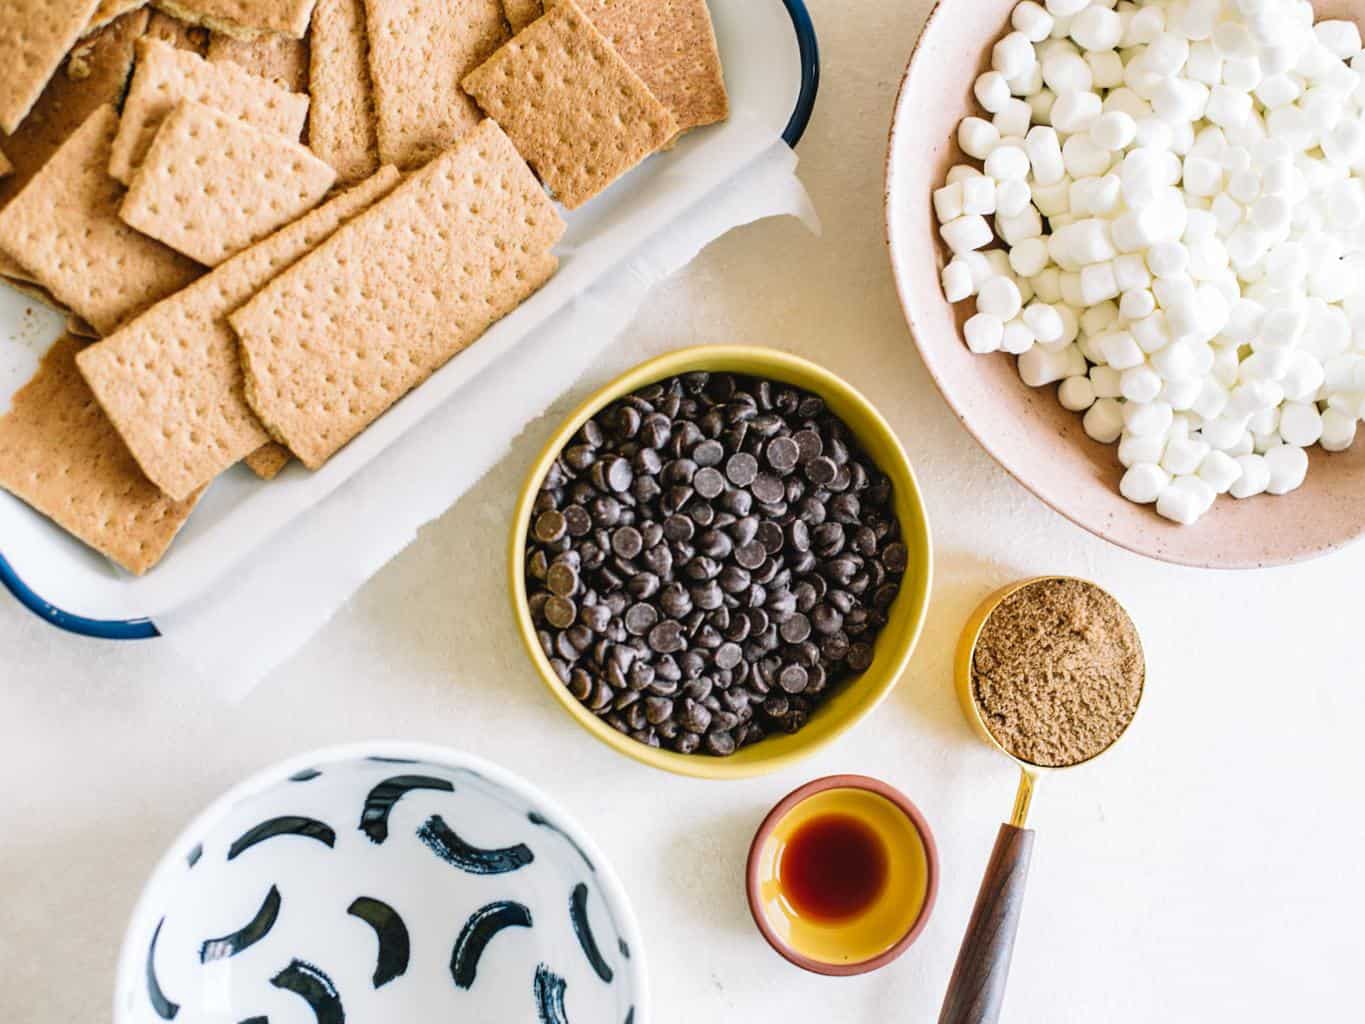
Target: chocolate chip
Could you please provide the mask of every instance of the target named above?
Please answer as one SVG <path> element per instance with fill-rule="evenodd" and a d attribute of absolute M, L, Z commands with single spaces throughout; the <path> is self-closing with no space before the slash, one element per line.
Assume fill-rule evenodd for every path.
<path fill-rule="evenodd" d="M 706 499 L 713 499 L 719 496 L 725 489 L 725 478 L 717 469 L 709 466 L 698 470 L 692 481 L 693 486 L 697 494 Z"/>
<path fill-rule="evenodd" d="M 714 467 L 719 465 L 725 456 L 724 446 L 718 440 L 710 439 L 701 442 L 694 447 L 691 454 L 693 461 L 700 467 Z"/>
<path fill-rule="evenodd" d="M 756 482 L 758 474 L 758 460 L 752 455 L 746 452 L 740 452 L 731 456 L 726 463 L 726 475 L 730 482 L 737 487 L 747 487 Z"/>
<path fill-rule="evenodd" d="M 567 527 L 564 515 L 554 510 L 547 510 L 537 517 L 534 529 L 536 539 L 546 543 L 557 541 L 565 535 Z"/>
<path fill-rule="evenodd" d="M 544 611 L 546 620 L 549 624 L 557 629 L 566 629 L 574 623 L 577 613 L 576 604 L 569 598 L 555 594 L 546 601 Z"/>
<path fill-rule="evenodd" d="M 908 551 L 905 545 L 898 542 L 887 545 L 882 554 L 882 561 L 888 571 L 895 572 L 904 572 L 908 566 Z"/>
<path fill-rule="evenodd" d="M 823 453 L 824 445 L 822 438 L 816 430 L 806 429 L 796 432 L 792 437 L 798 447 L 799 455 L 798 460 L 802 465 L 817 458 Z"/>
<path fill-rule="evenodd" d="M 800 449 L 798 443 L 792 437 L 775 437 L 767 444 L 765 454 L 766 460 L 773 470 L 784 476 L 792 471 L 798 463 L 800 456 Z"/>
<path fill-rule="evenodd" d="M 657 609 L 651 605 L 643 603 L 636 603 L 627 610 L 624 617 L 624 623 L 628 632 L 636 636 L 643 636 L 649 633 L 658 621 L 659 615 Z"/>
<path fill-rule="evenodd" d="M 748 488 L 756 500 L 766 503 L 775 503 L 783 500 L 785 496 L 785 488 L 782 482 L 778 477 L 768 473 L 762 473 L 757 475 Z"/>
<path fill-rule="evenodd" d="M 569 565 L 562 563 L 556 563 L 548 568 L 545 577 L 546 588 L 551 594 L 562 597 L 572 597 L 578 590 L 580 581 L 578 573 Z"/>
<path fill-rule="evenodd" d="M 639 555 L 643 547 L 643 538 L 640 531 L 631 526 L 626 526 L 618 529 L 612 534 L 611 541 L 612 550 L 620 557 L 626 559 L 632 559 Z"/>
<path fill-rule="evenodd" d="M 850 669 L 856 672 L 865 671 L 873 662 L 873 650 L 870 645 L 863 643 L 856 643 L 850 647 L 847 657 L 847 663 Z"/>
<path fill-rule="evenodd" d="M 757 539 L 763 546 L 766 552 L 771 555 L 778 555 L 782 550 L 785 543 L 785 536 L 781 526 L 771 521 L 764 521 L 759 524 L 757 532 Z"/>
<path fill-rule="evenodd" d="M 780 625 L 780 634 L 785 642 L 792 644 L 798 644 L 804 641 L 810 636 L 812 623 L 810 619 L 803 613 L 795 612 Z"/>
<path fill-rule="evenodd" d="M 767 548 L 759 541 L 755 540 L 741 545 L 735 549 L 734 555 L 739 566 L 747 570 L 754 570 L 763 565 L 767 558 Z"/>
<path fill-rule="evenodd" d="M 687 647 L 681 625 L 676 620 L 666 620 L 657 624 L 648 633 L 648 643 L 651 649 L 660 654 L 679 653 Z"/>
<path fill-rule="evenodd" d="M 805 690 L 809 681 L 807 670 L 799 665 L 793 664 L 785 667 L 781 672 L 778 678 L 778 685 L 789 694 L 799 694 Z"/>

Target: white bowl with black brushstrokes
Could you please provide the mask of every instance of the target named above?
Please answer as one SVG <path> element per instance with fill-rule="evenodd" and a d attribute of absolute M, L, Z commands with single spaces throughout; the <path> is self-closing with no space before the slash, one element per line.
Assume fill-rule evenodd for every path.
<path fill-rule="evenodd" d="M 618 879 L 592 842 L 549 798 L 507 771 L 472 757 L 435 747 L 385 743 L 325 750 L 290 760 L 255 776 L 223 796 L 189 826 L 158 865 L 139 902 L 123 943 L 115 992 L 114 1024 L 330 1024 L 425 1021 L 513 1024 L 646 1024 L 649 1018 L 643 953 L 636 923 Z"/>

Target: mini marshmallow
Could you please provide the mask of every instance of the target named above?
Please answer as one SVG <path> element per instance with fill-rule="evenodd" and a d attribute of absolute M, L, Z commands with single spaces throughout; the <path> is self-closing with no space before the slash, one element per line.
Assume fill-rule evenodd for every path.
<path fill-rule="evenodd" d="M 1093 93 L 1073 90 L 1055 92 L 1057 97 L 1052 107 L 1051 116 L 1052 125 L 1058 132 L 1073 134 L 1087 129 L 1091 121 L 1100 115 L 1102 106 L 1099 96 Z"/>
<path fill-rule="evenodd" d="M 1059 312 L 1051 305 L 1041 302 L 1033 302 L 1023 311 L 1022 318 L 1032 331 L 1040 344 L 1052 345 L 1061 341 L 1065 332 L 1065 326 Z"/>
<path fill-rule="evenodd" d="M 1152 292 L 1144 288 L 1131 290 L 1123 292 L 1120 301 L 1120 314 L 1129 321 L 1136 321 L 1144 319 L 1156 311 L 1156 301 Z"/>
<path fill-rule="evenodd" d="M 1204 381 L 1197 377 L 1181 380 L 1163 381 L 1160 393 L 1160 397 L 1166 401 L 1176 412 L 1187 412 L 1192 410 L 1203 388 Z"/>
<path fill-rule="evenodd" d="M 1112 51 L 1087 51 L 1083 56 L 1091 70 L 1093 87 L 1097 89 L 1114 90 L 1122 85 L 1124 77 L 1124 65 L 1119 54 Z"/>
<path fill-rule="evenodd" d="M 993 114 L 999 113 L 1012 98 L 1006 77 L 998 71 L 993 70 L 980 75 L 974 85 L 974 93 L 977 100 L 986 111 Z"/>
<path fill-rule="evenodd" d="M 1089 134 L 1077 134 L 1070 137 L 1063 146 L 1063 158 L 1066 171 L 1072 178 L 1089 178 L 1104 175 L 1109 169 L 1113 160 L 1113 155 L 1110 151 L 1100 147 L 1091 141 Z"/>
<path fill-rule="evenodd" d="M 1130 433 L 1136 435 L 1164 435 L 1170 427 L 1175 413 L 1169 404 L 1160 399 L 1146 404 L 1126 403 L 1122 408 L 1125 429 Z"/>
<path fill-rule="evenodd" d="M 992 68 L 1007 79 L 1015 78 L 1025 73 L 1037 60 L 1033 44 L 1023 33 L 1016 31 L 1006 35 L 995 44 L 992 51 Z"/>
<path fill-rule="evenodd" d="M 1211 450 L 1210 446 L 1202 440 L 1186 438 L 1173 438 L 1168 441 L 1160 464 L 1165 470 L 1173 475 L 1188 475 L 1196 473 Z"/>
<path fill-rule="evenodd" d="M 1067 378 L 1067 371 L 1071 364 L 1071 360 L 1065 350 L 1053 351 L 1041 346 L 1034 346 L 1018 357 L 1017 367 L 1020 377 L 1027 386 L 1038 388 Z"/>
<path fill-rule="evenodd" d="M 1038 275 L 1051 264 L 1047 243 L 1040 238 L 1024 240 L 1010 250 L 1009 257 L 1011 268 L 1018 276 L 1032 278 Z"/>
<path fill-rule="evenodd" d="M 1033 120 L 1033 107 L 1024 99 L 1010 98 L 1001 110 L 995 113 L 992 122 L 1003 138 L 1024 138 Z M 1016 87 L 1016 91 L 1029 90 L 1031 83 L 1021 83 Z"/>
<path fill-rule="evenodd" d="M 1063 267 L 1079 268 L 1091 264 L 1111 260 L 1117 255 L 1111 236 L 1111 227 L 1109 222 L 1096 218 L 1086 218 L 1054 231 L 1049 240 L 1049 247 L 1053 260 Z"/>
<path fill-rule="evenodd" d="M 945 266 L 942 272 L 942 285 L 946 299 L 951 303 L 962 301 L 974 294 L 974 289 L 971 271 L 964 261 L 955 258 Z"/>
<path fill-rule="evenodd" d="M 1092 383 L 1087 376 L 1072 376 L 1062 381 L 1058 389 L 1058 402 L 1066 409 L 1073 412 L 1082 412 L 1090 408 L 1096 400 L 1096 394 Z"/>
<path fill-rule="evenodd" d="M 1136 435 L 1125 433 L 1120 440 L 1117 453 L 1120 464 L 1126 468 L 1142 463 L 1159 464 L 1168 440 L 1164 434 Z"/>
<path fill-rule="evenodd" d="M 1020 356 L 1032 350 L 1035 346 L 1036 339 L 1031 330 L 1022 320 L 1015 319 L 1005 323 L 1000 346 L 1001 351 L 1014 355 Z"/>
<path fill-rule="evenodd" d="M 1107 365 L 1095 365 L 1090 367 L 1088 375 L 1097 398 L 1106 398 L 1113 399 L 1121 396 L 1121 372 Z"/>
<path fill-rule="evenodd" d="M 1117 322 L 1119 315 L 1117 304 L 1110 301 L 1103 301 L 1085 309 L 1080 318 L 1081 329 L 1086 336 L 1095 337 L 1108 332 Z"/>
<path fill-rule="evenodd" d="M 1173 337 L 1164 311 L 1158 310 L 1142 320 L 1131 323 L 1129 328 L 1143 353 L 1152 354 L 1164 349 L 1171 341 Z"/>
<path fill-rule="evenodd" d="M 1100 149 L 1106 151 L 1122 150 L 1133 143 L 1137 134 L 1137 122 L 1129 114 L 1119 111 L 1111 111 L 1101 114 L 1092 121 L 1088 129 L 1088 135 L 1090 142 Z"/>
<path fill-rule="evenodd" d="M 1032 168 L 1035 184 L 1040 185 L 1053 185 L 1061 181 L 1065 175 L 1065 165 L 1061 146 L 1056 130 L 1051 127 L 1039 125 L 1030 129 L 1025 139 L 1025 148 Z"/>
<path fill-rule="evenodd" d="M 1011 25 L 1031 42 L 1038 43 L 1049 38 L 1054 24 L 1054 17 L 1033 0 L 1024 0 L 1015 6 L 1011 16 Z"/>
<path fill-rule="evenodd" d="M 1171 477 L 1163 468 L 1148 462 L 1134 464 L 1128 469 L 1120 481 L 1119 490 L 1123 497 L 1137 504 L 1149 504 L 1157 501 L 1171 483 Z"/>
<path fill-rule="evenodd" d="M 977 296 L 977 311 L 998 317 L 1003 321 L 1009 321 L 1018 315 L 1022 307 L 1020 290 L 1014 281 L 1005 277 L 994 277 L 981 287 Z"/>
<path fill-rule="evenodd" d="M 981 171 L 971 165 L 963 164 L 956 164 L 948 171 L 945 183 L 949 185 L 959 183 L 964 183 L 969 180 L 982 177 Z"/>
<path fill-rule="evenodd" d="M 1361 31 L 1355 22 L 1347 20 L 1324 20 L 1314 24 L 1314 32 L 1319 43 L 1328 51 L 1339 59 L 1349 59 L 1359 54 L 1362 48 Z"/>
<path fill-rule="evenodd" d="M 1227 493 L 1230 489 L 1243 475 L 1243 469 L 1234 457 L 1222 451 L 1209 451 L 1198 467 L 1197 475 L 1217 493 L 1222 494 Z"/>
<path fill-rule="evenodd" d="M 1170 241 L 1155 244 L 1147 251 L 1146 262 L 1152 273 L 1158 278 L 1176 278 L 1184 275 L 1189 267 L 1190 255 L 1188 248 L 1180 242 Z"/>
<path fill-rule="evenodd" d="M 936 190 L 933 194 L 933 201 L 937 218 L 941 224 L 954 220 L 962 216 L 964 212 L 963 201 L 963 183 L 953 183 Z"/>
<path fill-rule="evenodd" d="M 1118 401 L 1108 398 L 1097 399 L 1087 410 L 1083 419 L 1083 428 L 1089 437 L 1102 444 L 1112 444 L 1120 437 L 1124 428 L 1122 407 Z"/>
<path fill-rule="evenodd" d="M 1323 420 L 1315 404 L 1308 402 L 1298 402 L 1288 401 L 1280 408 L 1279 432 L 1285 443 L 1300 447 L 1307 447 L 1317 443 L 1323 435 Z"/>
<path fill-rule="evenodd" d="M 1122 371 L 1120 378 L 1120 390 L 1123 398 L 1130 402 L 1145 403 L 1153 401 L 1162 393 L 1163 381 L 1160 375 L 1146 365 L 1138 365 Z"/>
<path fill-rule="evenodd" d="M 1029 205 L 1018 216 L 1010 217 L 997 213 L 995 221 L 998 230 L 1007 245 L 1013 246 L 1026 239 L 1042 237 L 1043 231 L 1042 218 L 1035 207 Z"/>
<path fill-rule="evenodd" d="M 1305 479 L 1309 464 L 1307 454 L 1302 448 L 1287 444 L 1283 444 L 1272 448 L 1264 453 L 1265 464 L 1269 472 L 1269 481 L 1266 487 L 1268 493 L 1279 495 L 1286 494 L 1298 488 Z"/>
<path fill-rule="evenodd" d="M 1198 476 L 1176 477 L 1162 492 L 1156 503 L 1157 512 L 1163 517 L 1184 525 L 1191 525 L 1210 508 L 1217 495 L 1212 487 Z"/>
<path fill-rule="evenodd" d="M 1007 218 L 1017 218 L 1027 213 L 1032 197 L 1032 190 L 1023 178 L 1000 181 L 996 188 L 995 199 L 998 214 Z"/>
<path fill-rule="evenodd" d="M 1000 350 L 1003 338 L 1005 323 L 999 317 L 988 314 L 979 313 L 969 319 L 964 326 L 964 337 L 969 350 L 977 354 L 986 354 Z"/>
<path fill-rule="evenodd" d="M 966 215 L 990 216 L 996 212 L 997 204 L 997 184 L 993 178 L 983 175 L 961 181 L 958 186 L 961 190 L 961 212 Z"/>
<path fill-rule="evenodd" d="M 1056 19 L 1072 17 L 1082 11 L 1090 4 L 1092 0 L 1046 0 L 1047 11 Z"/>
<path fill-rule="evenodd" d="M 979 249 L 990 243 L 994 237 L 988 222 L 982 216 L 963 216 L 943 225 L 940 229 L 941 236 L 954 254 L 961 254 L 968 251 Z"/>
<path fill-rule="evenodd" d="M 1034 290 L 1036 298 L 1040 301 L 1054 306 L 1062 301 L 1060 285 L 1060 270 L 1054 266 L 1048 265 L 1043 270 L 1028 279 Z M 1034 241 L 1041 245 L 1043 258 L 1047 259 L 1046 244 L 1038 240 L 1029 240 L 1011 250 L 1012 270 L 1014 254 L 1026 245 Z M 1068 308 L 1067 312 L 1075 319 L 1074 314 Z M 1059 316 L 1063 316 L 1061 311 L 1057 309 Z"/>
<path fill-rule="evenodd" d="M 1227 85 L 1219 84 L 1212 87 L 1205 111 L 1206 118 L 1221 127 L 1230 127 L 1241 123 L 1252 115 L 1252 97 L 1248 92 L 1236 90 Z"/>
<path fill-rule="evenodd" d="M 1224 168 L 1215 160 L 1190 154 L 1183 162 L 1183 188 L 1192 195 L 1202 197 L 1214 197 L 1221 189 L 1223 184 Z"/>
<path fill-rule="evenodd" d="M 1096 346 L 1108 366 L 1120 371 L 1141 365 L 1144 361 L 1144 354 L 1131 333 L 1127 331 L 1116 331 L 1099 337 L 1096 341 Z"/>
<path fill-rule="evenodd" d="M 1229 492 L 1234 498 L 1245 499 L 1264 493 L 1269 485 L 1271 475 L 1270 468 L 1264 456 L 1253 454 L 1244 454 L 1234 458 L 1241 474 L 1229 488 Z"/>
<path fill-rule="evenodd" d="M 1081 271 L 1081 290 L 1083 300 L 1088 307 L 1119 297 L 1119 291 L 1112 261 L 1104 261 L 1084 266 Z"/>
<path fill-rule="evenodd" d="M 1225 414 L 1210 420 L 1205 420 L 1200 431 L 1202 438 L 1216 450 L 1230 451 L 1240 443 L 1246 431 L 1246 419 Z"/>
<path fill-rule="evenodd" d="M 1089 51 L 1101 51 L 1112 50 L 1117 47 L 1122 37 L 1123 31 L 1122 19 L 1115 11 L 1101 6 L 1088 6 L 1077 12 L 1071 23 L 1070 36 L 1082 48 Z"/>
<path fill-rule="evenodd" d="M 1023 146 L 1013 143 L 1001 143 L 993 148 L 984 161 L 985 173 L 998 182 L 1027 178 L 1031 167 Z"/>
<path fill-rule="evenodd" d="M 967 117 L 960 123 L 958 130 L 958 145 L 967 156 L 980 160 L 985 160 L 1000 141 L 999 131 L 991 122 L 975 117 Z"/>
<path fill-rule="evenodd" d="M 1330 408 L 1322 413 L 1322 431 L 1319 443 L 1326 450 L 1330 452 L 1344 451 L 1354 443 L 1357 431 L 1357 421 L 1354 416 L 1341 413 L 1335 409 Z"/>
<path fill-rule="evenodd" d="M 1147 289 L 1153 280 L 1143 254 L 1138 252 L 1121 254 L 1114 259 L 1116 279 L 1120 287 L 1124 292 Z"/>

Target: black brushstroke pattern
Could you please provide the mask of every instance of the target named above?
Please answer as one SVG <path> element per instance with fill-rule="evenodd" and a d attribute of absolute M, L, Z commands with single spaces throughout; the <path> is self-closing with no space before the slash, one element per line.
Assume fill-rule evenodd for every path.
<path fill-rule="evenodd" d="M 318 841 L 330 848 L 335 847 L 335 831 L 329 826 L 317 820 L 300 816 L 281 816 L 264 822 L 247 831 L 232 844 L 226 860 L 231 861 L 251 847 L 261 842 L 280 835 L 297 835 Z"/>
<path fill-rule="evenodd" d="M 624 958 L 629 960 L 631 957 L 630 947 L 623 938 L 618 938 L 618 948 Z"/>
<path fill-rule="evenodd" d="M 173 1020 L 179 1012 L 179 1005 L 169 1000 L 163 992 L 156 977 L 155 966 L 155 955 L 159 936 L 165 920 L 163 917 L 155 929 L 148 949 L 146 965 L 146 978 L 149 1000 L 155 1012 L 164 1020 Z"/>
<path fill-rule="evenodd" d="M 202 856 L 203 850 L 202 843 L 197 843 L 187 852 L 186 859 L 188 867 L 193 868 L 198 862 Z"/>
<path fill-rule="evenodd" d="M 323 773 L 319 770 L 314 768 L 308 768 L 295 773 L 289 777 L 289 781 L 298 782 L 305 782 L 310 781 L 318 777 Z"/>
<path fill-rule="evenodd" d="M 568 1024 L 564 1006 L 566 982 L 543 963 L 536 967 L 534 982 L 534 992 L 540 1024 Z"/>
<path fill-rule="evenodd" d="M 475 981 L 478 963 L 486 947 L 493 937 L 505 928 L 514 927 L 532 928 L 532 917 L 529 909 L 519 902 L 502 901 L 488 904 L 472 914 L 464 926 L 453 948 L 450 967 L 456 986 L 462 989 L 470 989 Z"/>
<path fill-rule="evenodd" d="M 591 871 L 596 872 L 595 866 L 576 840 L 561 828 L 537 812 L 531 810 L 528 814 L 528 819 L 531 823 L 554 832 L 561 836 L 564 840 L 570 844 Z"/>
<path fill-rule="evenodd" d="M 348 908 L 347 913 L 358 918 L 371 926 L 375 932 L 378 940 L 378 954 L 377 965 L 372 978 L 373 985 L 376 990 L 406 972 L 410 956 L 410 941 L 407 929 L 399 914 L 390 906 L 376 899 L 364 896 L 356 898 Z"/>
<path fill-rule="evenodd" d="M 594 971 L 604 982 L 610 984 L 615 974 L 602 956 L 590 926 L 587 913 L 587 903 L 589 892 L 587 885 L 580 882 L 573 889 L 570 902 L 570 917 L 573 929 L 583 951 Z"/>
<path fill-rule="evenodd" d="M 297 994 L 307 1003 L 314 1013 L 318 1024 L 344 1024 L 345 1015 L 337 990 L 329 977 L 316 966 L 295 958 L 289 965 L 270 981 L 274 987 Z"/>
<path fill-rule="evenodd" d="M 251 921 L 237 931 L 220 938 L 207 940 L 201 945 L 200 954 L 201 964 L 234 956 L 263 939 L 275 924 L 281 905 L 281 896 L 277 887 L 272 885 L 261 906 Z"/>
<path fill-rule="evenodd" d="M 359 829 L 366 834 L 373 843 L 381 844 L 388 838 L 388 818 L 393 807 L 406 793 L 417 789 L 453 792 L 455 787 L 447 780 L 428 776 L 414 775 L 403 775 L 387 779 L 373 788 L 367 796 L 361 818 Z"/>
<path fill-rule="evenodd" d="M 624 1024 L 633 1024 L 634 1020 L 634 1007 L 631 1007 L 628 1011 L 627 1015 L 625 1019 Z"/>
<path fill-rule="evenodd" d="M 268 1017 L 262 1016 L 258 1016 L 241 1021 L 240 1024 L 269 1024 Z"/>
<path fill-rule="evenodd" d="M 459 837 L 444 821 L 439 815 L 432 815 L 417 832 L 419 839 L 440 858 L 448 863 L 469 873 L 482 875 L 501 874 L 517 870 L 533 862 L 534 854 L 524 843 L 501 849 L 482 849 L 472 846 Z"/>

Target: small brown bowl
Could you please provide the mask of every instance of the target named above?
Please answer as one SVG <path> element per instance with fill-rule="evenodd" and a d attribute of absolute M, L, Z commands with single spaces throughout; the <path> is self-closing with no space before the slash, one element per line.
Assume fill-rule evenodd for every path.
<path fill-rule="evenodd" d="M 746 871 L 747 900 L 757 928 L 774 950 L 791 963 L 810 972 L 830 976 L 851 976 L 876 970 L 895 960 L 913 944 L 927 925 L 936 899 L 939 869 L 936 847 L 931 829 L 921 812 L 904 794 L 882 781 L 859 775 L 837 775 L 818 779 L 799 787 L 775 806 L 757 830 L 749 852 Z M 881 840 L 887 856 L 887 880 L 870 908 L 848 921 L 825 923 L 800 918 L 783 897 L 777 871 L 787 840 L 804 821 L 828 813 L 848 814 L 874 829 Z"/>
<path fill-rule="evenodd" d="M 948 304 L 939 280 L 945 257 L 930 198 L 953 164 L 966 161 L 955 142 L 960 119 L 977 111 L 972 88 L 976 77 L 988 68 L 993 45 L 1007 30 L 1015 0 L 941 0 L 933 11 L 907 67 L 893 116 L 886 172 L 886 221 L 892 269 L 904 313 L 922 358 L 943 397 L 965 427 L 1000 464 L 1047 505 L 1094 534 L 1134 552 L 1160 560 L 1197 567 L 1239 569 L 1298 562 L 1334 551 L 1365 533 L 1365 439 L 1340 454 L 1310 448 L 1310 470 L 1305 484 L 1291 495 L 1237 500 L 1222 496 L 1199 522 L 1185 528 L 1160 518 L 1152 508 L 1129 503 L 1116 490 L 1123 472 L 1115 447 L 1097 444 L 1082 431 L 1081 417 L 1059 406 L 1053 388 L 1031 389 L 1021 381 L 1010 357 L 973 355 L 962 341 L 961 326 L 973 311 L 972 303 Z M 1365 0 L 1313 0 L 1317 17 L 1365 20 Z"/>

